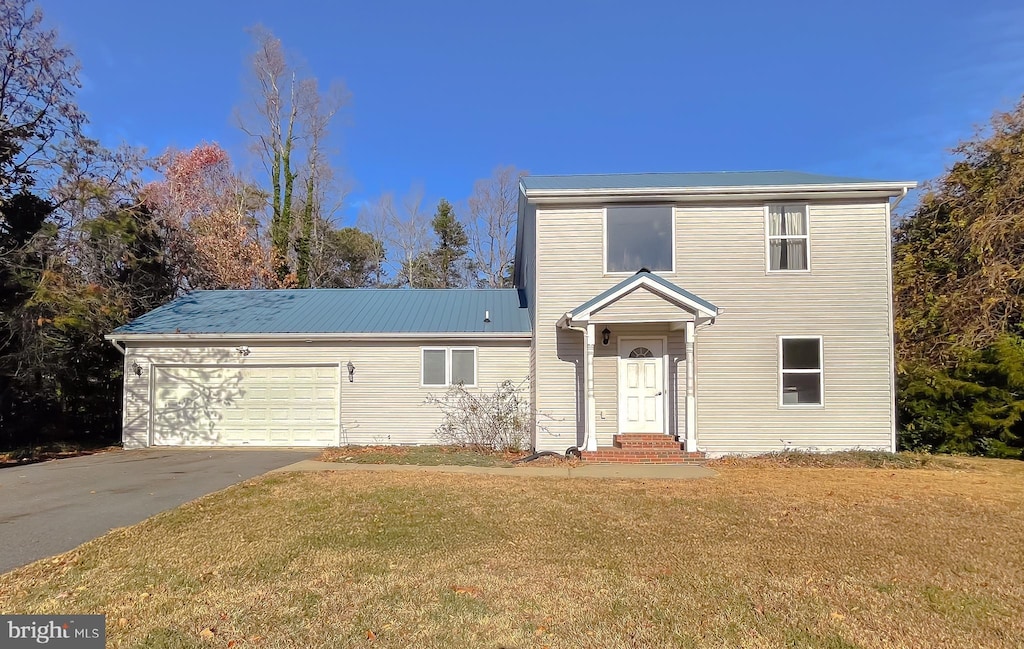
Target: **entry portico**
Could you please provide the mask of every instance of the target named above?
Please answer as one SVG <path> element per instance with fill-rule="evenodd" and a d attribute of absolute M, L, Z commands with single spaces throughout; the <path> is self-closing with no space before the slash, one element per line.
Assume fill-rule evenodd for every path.
<path fill-rule="evenodd" d="M 583 354 L 577 378 L 581 385 L 583 431 L 582 450 L 594 452 L 601 446 L 611 446 L 610 440 L 599 439 L 596 413 L 614 412 L 619 436 L 640 435 L 685 436 L 685 450 L 694 452 L 697 441 L 695 391 L 694 347 L 697 332 L 703 327 L 713 323 L 719 312 L 718 307 L 647 270 L 641 270 L 563 315 L 557 323 L 560 328 L 579 331 Z M 601 360 L 606 373 L 614 371 L 614 389 L 598 389 L 595 357 Z M 684 372 L 677 371 L 682 363 Z"/>

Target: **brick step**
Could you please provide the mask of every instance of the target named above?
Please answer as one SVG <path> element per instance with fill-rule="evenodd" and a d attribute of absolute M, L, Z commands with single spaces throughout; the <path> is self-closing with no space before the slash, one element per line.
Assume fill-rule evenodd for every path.
<path fill-rule="evenodd" d="M 690 464 L 699 463 L 706 458 L 703 452 L 687 452 L 677 449 L 645 449 L 641 448 L 625 449 L 613 447 L 606 447 L 593 451 L 584 451 L 581 456 L 584 461 L 592 463 L 630 463 L 653 464 Z"/>
<path fill-rule="evenodd" d="M 656 441 L 668 439 L 675 439 L 671 436 L 660 433 L 619 433 L 614 436 L 616 438 L 623 438 L 641 441 Z"/>
<path fill-rule="evenodd" d="M 677 450 L 683 448 L 683 444 L 679 442 L 676 438 L 664 435 L 644 435 L 621 434 L 613 436 L 613 447 L 617 448 L 626 449 L 636 448 L 643 449 L 664 449 Z"/>
<path fill-rule="evenodd" d="M 677 441 L 670 438 L 663 442 L 623 440 L 617 440 L 613 441 L 613 448 L 630 449 L 636 448 L 639 449 L 664 449 L 668 450 L 677 449 L 682 449 L 684 445 Z"/>

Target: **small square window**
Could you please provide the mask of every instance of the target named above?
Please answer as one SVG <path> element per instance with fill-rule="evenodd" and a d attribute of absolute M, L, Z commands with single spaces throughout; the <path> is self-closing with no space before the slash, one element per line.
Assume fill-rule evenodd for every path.
<path fill-rule="evenodd" d="M 786 337 L 781 339 L 780 348 L 780 404 L 784 406 L 823 405 L 822 339 L 817 337 L 812 338 Z"/>
<path fill-rule="evenodd" d="M 454 385 L 475 385 L 475 350 L 471 349 L 452 349 L 451 354 L 452 361 L 451 382 Z"/>
<path fill-rule="evenodd" d="M 423 385 L 437 386 L 443 386 L 447 384 L 446 369 L 446 350 L 442 349 L 424 349 L 422 353 L 422 381 Z"/>

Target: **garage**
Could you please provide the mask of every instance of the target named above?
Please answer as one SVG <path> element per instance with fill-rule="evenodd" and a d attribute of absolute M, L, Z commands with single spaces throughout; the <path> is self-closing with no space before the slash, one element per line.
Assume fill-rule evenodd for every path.
<path fill-rule="evenodd" d="M 339 431 L 339 367 L 335 365 L 218 365 L 153 365 L 152 444 L 175 446 L 323 446 L 337 444 Z"/>

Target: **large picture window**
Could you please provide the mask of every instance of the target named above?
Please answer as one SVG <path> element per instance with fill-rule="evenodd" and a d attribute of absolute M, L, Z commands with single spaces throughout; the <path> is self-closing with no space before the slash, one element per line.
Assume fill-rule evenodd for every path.
<path fill-rule="evenodd" d="M 809 271 L 809 242 L 807 208 L 803 205 L 769 205 L 768 210 L 768 239 L 769 271 Z"/>
<path fill-rule="evenodd" d="M 606 211 L 606 225 L 605 229 L 606 245 L 605 272 L 634 272 L 644 268 L 651 271 L 674 271 L 673 206 L 631 206 L 627 207 L 608 207 Z"/>
<path fill-rule="evenodd" d="M 421 348 L 421 385 L 432 387 L 444 387 L 452 385 L 463 385 L 471 388 L 476 385 L 476 348 L 457 348 L 437 347 L 437 348 Z"/>
<path fill-rule="evenodd" d="M 787 406 L 823 405 L 823 382 L 822 339 L 818 337 L 781 337 L 780 342 L 780 365 L 781 369 L 780 392 L 780 405 Z"/>

